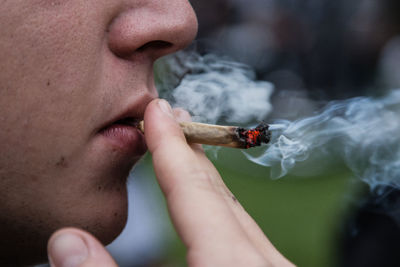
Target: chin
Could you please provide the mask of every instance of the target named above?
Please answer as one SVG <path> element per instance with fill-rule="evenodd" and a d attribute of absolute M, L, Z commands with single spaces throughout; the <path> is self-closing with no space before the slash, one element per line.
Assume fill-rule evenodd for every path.
<path fill-rule="evenodd" d="M 125 226 L 127 219 L 127 193 L 126 186 L 121 186 L 110 190 L 100 192 L 90 197 L 91 201 L 80 201 L 79 206 L 75 203 L 72 208 L 55 207 L 51 212 L 40 213 L 27 217 L 25 217 L 23 221 L 19 220 L 16 224 L 9 220 L 8 225 L 5 229 L 0 229 L 1 236 L 0 245 L 2 248 L 0 255 L 0 266 L 25 266 L 43 263 L 47 261 L 47 241 L 54 232 L 65 227 L 74 227 L 85 230 L 95 236 L 101 242 L 105 245 L 110 243 L 121 233 Z"/>
<path fill-rule="evenodd" d="M 122 231 L 126 225 L 128 213 L 128 198 L 126 182 L 127 178 L 132 167 L 132 162 L 127 162 L 124 165 L 120 165 L 104 176 L 99 179 L 87 189 L 90 193 L 84 190 L 78 193 L 80 201 L 74 203 L 78 210 L 72 210 L 63 214 L 64 222 L 70 222 L 70 226 L 77 227 L 87 231 L 92 234 L 97 238 L 105 245 L 111 243 Z"/>
<path fill-rule="evenodd" d="M 69 225 L 64 223 L 64 226 L 73 226 L 87 231 L 92 234 L 97 238 L 105 245 L 111 243 L 121 233 L 125 226 L 127 221 L 128 205 L 128 201 L 126 185 L 118 186 L 112 190 L 99 190 L 94 198 L 78 211 L 71 211 L 75 214 L 70 218 L 65 218 L 65 221 L 71 221 Z M 65 216 L 69 216 L 67 212 Z"/>
<path fill-rule="evenodd" d="M 104 245 L 107 245 L 117 238 L 123 230 L 125 226 L 127 221 L 128 211 L 128 204 L 126 187 L 125 186 L 120 195 L 119 198 L 111 200 L 106 206 L 101 206 L 99 212 L 95 216 L 91 218 L 91 221 L 89 225 L 83 224 L 81 228 L 89 232 L 99 239 Z"/>

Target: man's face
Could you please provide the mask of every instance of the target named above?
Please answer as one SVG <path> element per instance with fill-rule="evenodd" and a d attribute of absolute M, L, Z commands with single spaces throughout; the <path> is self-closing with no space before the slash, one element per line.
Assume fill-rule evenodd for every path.
<path fill-rule="evenodd" d="M 20 260 L 37 260 L 44 256 L 46 241 L 52 231 L 62 226 L 76 226 L 89 230 L 105 243 L 112 241 L 121 231 L 126 221 L 127 201 L 125 183 L 129 170 L 145 151 L 142 135 L 126 123 L 141 120 L 147 103 L 157 95 L 153 82 L 152 64 L 156 58 L 186 46 L 194 38 L 197 28 L 196 18 L 187 0 L 29 0 L 1 1 L 0 11 L 0 142 L 2 150 L 0 154 L 0 246 L 3 250 L 0 261 L 18 256 Z"/>

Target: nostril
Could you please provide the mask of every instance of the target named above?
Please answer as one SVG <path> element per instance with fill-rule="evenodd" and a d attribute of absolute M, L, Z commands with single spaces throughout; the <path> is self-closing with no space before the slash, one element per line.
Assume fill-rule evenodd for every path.
<path fill-rule="evenodd" d="M 137 49 L 138 52 L 142 52 L 148 50 L 164 50 L 169 48 L 173 46 L 173 44 L 169 42 L 160 40 L 157 40 L 146 43 Z"/>
<path fill-rule="evenodd" d="M 154 40 L 156 41 L 151 41 L 146 43 L 143 45 L 132 51 L 129 47 L 112 47 L 111 49 L 115 55 L 116 55 L 121 58 L 127 59 L 132 57 L 135 54 L 147 54 L 151 57 L 158 57 L 167 53 L 174 45 L 171 43 L 166 41 L 158 40 Z"/>

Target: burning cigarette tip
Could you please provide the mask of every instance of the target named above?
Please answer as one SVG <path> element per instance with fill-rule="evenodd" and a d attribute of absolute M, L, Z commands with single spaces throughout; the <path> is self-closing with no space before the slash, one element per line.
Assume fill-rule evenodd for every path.
<path fill-rule="evenodd" d="M 268 144 L 270 141 L 271 134 L 269 130 L 269 125 L 264 122 L 263 122 L 253 129 L 246 129 L 238 127 L 237 130 L 238 139 L 244 144 L 244 148 L 249 148 L 259 146 L 261 146 L 263 143 Z"/>
<path fill-rule="evenodd" d="M 271 134 L 269 130 L 269 125 L 263 122 L 253 129 L 249 129 L 233 126 L 225 126 L 191 122 L 181 122 L 180 125 L 188 143 L 196 143 L 210 145 L 245 149 L 260 146 L 264 143 L 267 144 L 270 140 Z M 144 134 L 144 123 L 143 121 L 139 123 L 138 127 Z"/>

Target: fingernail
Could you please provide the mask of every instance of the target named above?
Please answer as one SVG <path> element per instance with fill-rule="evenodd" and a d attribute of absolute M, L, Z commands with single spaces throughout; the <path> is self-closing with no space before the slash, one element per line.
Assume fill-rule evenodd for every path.
<path fill-rule="evenodd" d="M 50 244 L 49 249 L 49 258 L 51 266 L 60 267 L 75 267 L 81 264 L 87 259 L 88 255 L 88 249 L 84 241 L 77 235 L 69 233 L 61 234 L 54 239 Z"/>
<path fill-rule="evenodd" d="M 168 102 L 162 99 L 159 99 L 158 104 L 161 110 L 166 114 L 171 117 L 174 117 L 171 106 L 170 105 Z"/>

